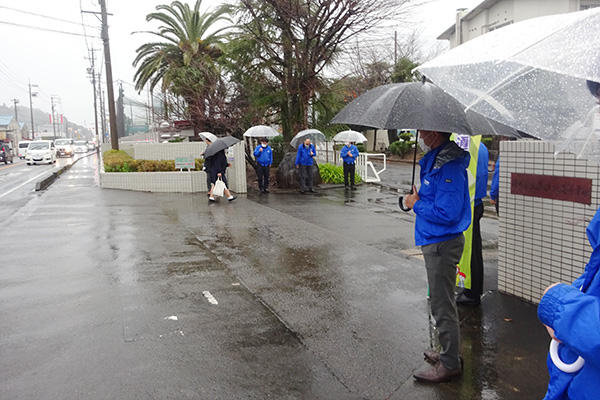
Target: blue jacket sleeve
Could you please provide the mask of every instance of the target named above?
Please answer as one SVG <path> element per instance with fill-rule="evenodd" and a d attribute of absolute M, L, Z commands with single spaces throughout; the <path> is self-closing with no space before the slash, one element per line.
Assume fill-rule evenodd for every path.
<path fill-rule="evenodd" d="M 495 168 L 494 172 L 490 189 L 490 198 L 494 200 L 494 201 L 498 200 L 499 186 L 499 158 L 498 158 L 495 164 Z"/>
<path fill-rule="evenodd" d="M 260 151 L 259 151 L 261 147 L 259 144 L 255 149 L 253 153 L 255 157 L 258 157 L 260 155 Z"/>
<path fill-rule="evenodd" d="M 298 147 L 297 154 L 295 162 L 295 165 L 299 165 L 301 156 L 302 146 L 303 145 L 299 145 Z"/>
<path fill-rule="evenodd" d="M 316 150 L 316 146 L 315 146 L 311 144 L 310 148 L 313 152 L 312 158 L 313 156 L 313 158 L 316 157 L 317 153 Z"/>
<path fill-rule="evenodd" d="M 463 213 L 465 197 L 465 190 L 468 190 L 466 172 L 464 168 L 454 163 L 450 163 L 443 166 L 437 174 L 437 187 L 434 200 L 422 199 L 416 202 L 413 209 L 415 213 L 425 220 L 431 222 L 442 225 L 454 225 L 461 221 Z"/>
<path fill-rule="evenodd" d="M 351 151 L 353 155 L 353 158 L 356 160 L 358 158 L 359 154 L 358 148 L 355 146 L 353 146 Z"/>
<path fill-rule="evenodd" d="M 594 363 L 596 367 L 600 366 L 600 298 L 581 292 L 577 287 L 561 284 L 550 289 L 543 297 L 538 307 L 538 316 L 541 322 L 555 330 L 556 337 L 582 357 L 588 362 Z"/>

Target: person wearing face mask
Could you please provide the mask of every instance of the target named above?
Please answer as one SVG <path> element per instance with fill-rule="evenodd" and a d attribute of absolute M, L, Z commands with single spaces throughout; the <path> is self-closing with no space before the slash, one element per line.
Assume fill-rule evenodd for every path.
<path fill-rule="evenodd" d="M 316 155 L 316 148 L 311 142 L 310 138 L 306 138 L 303 144 L 299 145 L 295 162 L 296 167 L 299 171 L 301 187 L 301 192 L 302 194 L 306 193 L 307 187 L 310 192 L 315 193 L 313 186 L 313 159 Z"/>
<path fill-rule="evenodd" d="M 471 221 L 471 212 L 467 170 L 471 155 L 450 140 L 450 133 L 420 130 L 419 144 L 426 153 L 419 163 L 421 185 L 419 191 L 413 185 L 413 193 L 406 197 L 405 206 L 412 208 L 416 215 L 415 228 L 415 244 L 420 247 L 423 253 L 430 292 L 430 305 L 439 335 L 441 351 L 428 350 L 424 352 L 425 358 L 433 365 L 415 372 L 414 378 L 422 382 L 437 383 L 460 378 L 462 374 L 462 365 L 459 353 L 460 337 L 460 329 L 454 289 L 456 280 L 457 266 L 461 258 L 465 241 L 463 233 L 469 226 Z"/>
<path fill-rule="evenodd" d="M 254 155 L 256 159 L 257 165 L 257 173 L 259 189 L 261 193 L 269 193 L 268 187 L 269 183 L 270 168 L 273 162 L 273 158 L 272 149 L 268 144 L 268 138 L 262 138 L 259 145 L 254 149 Z"/>
<path fill-rule="evenodd" d="M 358 148 L 354 144 L 350 142 L 346 142 L 344 147 L 341 150 L 340 155 L 343 161 L 343 168 L 345 189 L 347 190 L 351 187 L 351 190 L 356 190 L 355 183 L 355 172 L 356 162 L 359 155 Z M 349 184 L 349 179 L 350 181 L 350 187 Z"/>

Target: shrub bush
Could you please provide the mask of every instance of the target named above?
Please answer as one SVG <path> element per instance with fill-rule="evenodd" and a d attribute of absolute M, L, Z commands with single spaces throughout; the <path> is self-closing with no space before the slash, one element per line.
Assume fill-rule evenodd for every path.
<path fill-rule="evenodd" d="M 402 157 L 406 156 L 412 149 L 412 146 L 416 143 L 413 141 L 398 141 L 392 143 L 389 148 L 390 152 L 399 156 Z"/>
<path fill-rule="evenodd" d="M 344 184 L 343 166 L 335 166 L 326 162 L 325 164 L 318 164 L 320 174 L 323 182 L 323 183 Z M 355 173 L 355 183 L 360 183 L 361 179 L 359 175 Z"/>
<path fill-rule="evenodd" d="M 123 151 L 110 150 L 104 153 L 104 166 L 105 172 L 173 172 L 178 171 L 175 167 L 175 160 L 136 160 Z M 201 171 L 203 166 L 204 160 L 202 159 L 195 159 L 195 171 Z"/>
<path fill-rule="evenodd" d="M 283 141 L 283 136 L 276 136 L 269 140 L 269 145 L 271 146 L 273 154 L 273 166 L 277 167 L 283 159 L 285 155 L 286 151 L 286 145 Z"/>

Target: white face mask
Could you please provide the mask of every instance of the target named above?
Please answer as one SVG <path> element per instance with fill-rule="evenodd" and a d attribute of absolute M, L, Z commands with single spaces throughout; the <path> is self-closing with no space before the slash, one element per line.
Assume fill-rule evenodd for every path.
<path fill-rule="evenodd" d="M 266 148 L 267 144 L 262 143 L 261 146 L 264 148 Z"/>
<path fill-rule="evenodd" d="M 419 137 L 418 142 L 418 144 L 422 151 L 426 153 L 430 151 L 431 151 L 431 147 L 427 146 L 424 141 L 422 137 Z"/>
<path fill-rule="evenodd" d="M 350 146 L 352 144 L 349 142 L 345 142 L 346 147 L 347 146 Z"/>

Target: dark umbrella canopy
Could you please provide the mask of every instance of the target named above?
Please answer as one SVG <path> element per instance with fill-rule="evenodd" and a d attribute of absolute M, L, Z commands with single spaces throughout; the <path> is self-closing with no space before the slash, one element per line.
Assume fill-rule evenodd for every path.
<path fill-rule="evenodd" d="M 214 155 L 218 152 L 223 150 L 239 142 L 241 140 L 231 136 L 227 136 L 225 137 L 219 138 L 210 144 L 206 149 L 204 153 L 204 157 L 206 158 L 210 157 Z"/>
<path fill-rule="evenodd" d="M 336 123 L 385 129 L 415 129 L 473 135 L 484 134 L 499 134 L 509 136 L 518 136 L 515 130 L 493 121 L 489 121 L 484 117 L 474 113 L 465 113 L 465 106 L 448 94 L 431 83 L 412 82 L 408 83 L 389 84 L 377 87 L 366 92 L 350 103 L 331 120 L 332 125 Z"/>

